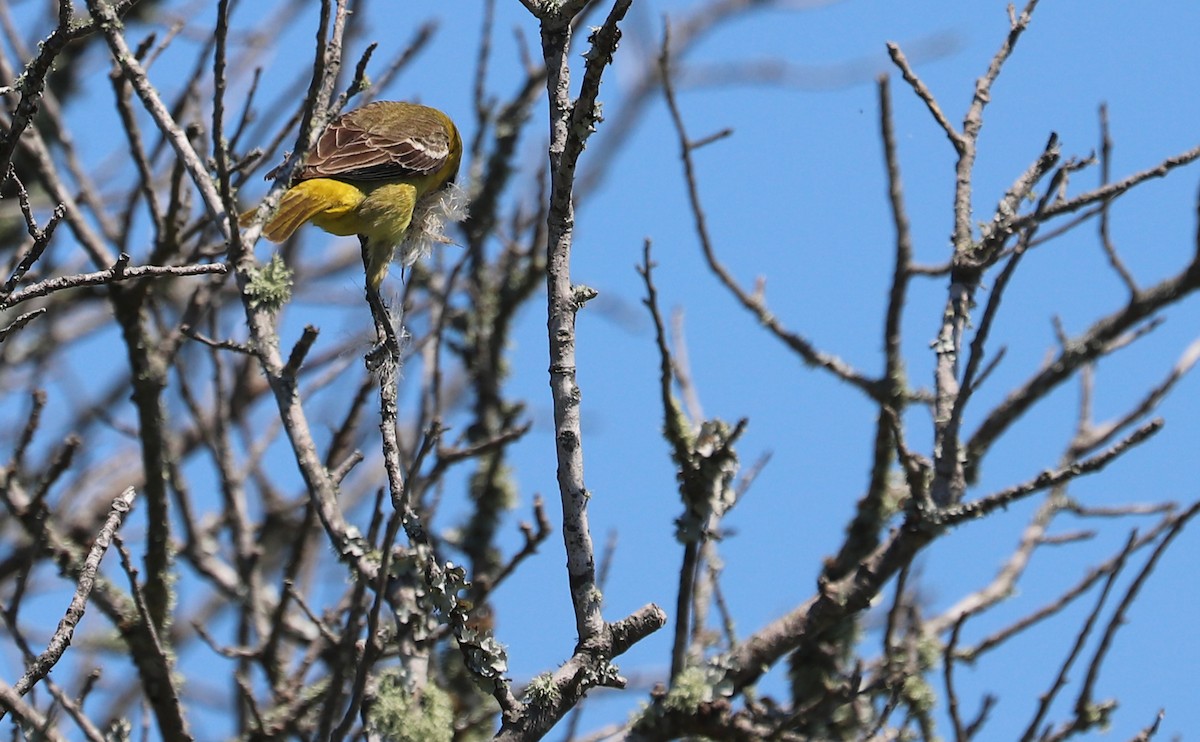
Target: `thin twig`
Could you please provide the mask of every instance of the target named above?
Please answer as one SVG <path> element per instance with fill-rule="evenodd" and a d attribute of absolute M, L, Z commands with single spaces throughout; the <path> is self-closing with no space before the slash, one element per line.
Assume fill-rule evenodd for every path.
<path fill-rule="evenodd" d="M 1128 450 L 1144 442 L 1162 429 L 1163 423 L 1162 419 L 1155 419 L 1144 424 L 1128 436 L 1114 444 L 1107 450 L 1090 458 L 1053 470 L 1046 470 L 1033 479 L 1019 485 L 1013 486 L 971 502 L 943 511 L 939 521 L 946 526 L 959 523 L 969 519 L 981 517 L 1028 495 L 1069 481 L 1077 477 L 1099 471 Z"/>
<path fill-rule="evenodd" d="M 179 266 L 128 266 L 128 255 L 124 262 L 119 261 L 108 269 L 94 272 L 46 279 L 8 295 L 0 300 L 0 309 L 6 309 L 28 300 L 43 297 L 55 292 L 72 288 L 105 284 L 150 276 L 189 276 L 223 274 L 228 273 L 228 266 L 222 263 L 215 263 Z"/>
<path fill-rule="evenodd" d="M 739 302 L 773 335 L 794 351 L 809 365 L 827 370 L 840 379 L 860 389 L 875 400 L 881 395 L 879 381 L 867 377 L 838 357 L 821 351 L 805 338 L 785 328 L 767 307 L 761 292 L 749 293 L 736 281 L 717 257 L 707 226 L 707 220 L 701 201 L 692 155 L 694 144 L 688 137 L 670 78 L 669 27 L 665 32 L 660 63 L 664 95 L 675 127 L 694 224 L 703 254 L 711 271 Z"/>

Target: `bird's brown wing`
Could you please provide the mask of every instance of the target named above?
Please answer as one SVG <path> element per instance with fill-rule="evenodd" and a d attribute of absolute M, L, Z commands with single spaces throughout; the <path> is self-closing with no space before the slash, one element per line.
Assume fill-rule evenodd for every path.
<path fill-rule="evenodd" d="M 297 180 L 325 177 L 353 180 L 374 180 L 426 175 L 436 172 L 445 164 L 450 154 L 451 138 L 441 115 L 433 109 L 413 104 L 377 102 L 344 114 L 333 121 L 320 136 Z"/>

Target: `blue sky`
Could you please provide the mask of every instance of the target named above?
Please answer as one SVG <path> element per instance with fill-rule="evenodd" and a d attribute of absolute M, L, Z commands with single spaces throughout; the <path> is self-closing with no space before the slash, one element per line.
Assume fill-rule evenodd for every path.
<path fill-rule="evenodd" d="M 739 308 L 704 267 L 687 206 L 677 144 L 661 100 L 656 97 L 609 164 L 609 176 L 579 209 L 572 276 L 601 292 L 579 317 L 579 382 L 583 391 L 586 470 L 595 542 L 616 532 L 618 544 L 606 593 L 606 617 L 613 621 L 651 600 L 671 610 L 680 552 L 671 535 L 678 505 L 656 397 L 658 360 L 635 266 L 646 238 L 653 240 L 662 306 L 684 310 L 691 367 L 707 416 L 751 421 L 739 449 L 745 466 L 769 451 L 773 458 L 726 524 L 724 589 L 744 636 L 811 596 L 821 559 L 835 550 L 869 471 L 873 410 L 854 390 L 804 366 Z M 763 275 L 770 307 L 790 327 L 872 375 L 882 368 L 882 309 L 891 270 L 892 228 L 886 200 L 874 75 L 892 71 L 883 44 L 899 42 L 952 121 L 960 122 L 974 86 L 1008 29 L 1004 3 L 936 1 L 914 4 L 851 0 L 748 13 L 712 34 L 682 61 L 699 66 L 782 59 L 800 72 L 797 85 L 732 84 L 681 90 L 680 104 L 693 138 L 730 126 L 733 136 L 696 152 L 701 190 L 718 253 L 746 286 Z M 1066 156 L 1091 154 L 1099 140 L 1097 107 L 1106 102 L 1115 143 L 1113 176 L 1136 172 L 1197 144 L 1200 5 L 1182 0 L 1136 3 L 1045 0 L 992 93 L 976 168 L 976 217 L 987 220 L 993 203 L 1057 131 Z M 1200 659 L 1192 628 L 1198 602 L 1192 568 L 1200 550 L 1200 536 L 1186 531 L 1165 557 L 1128 618 L 1096 693 L 1121 698 L 1112 737 L 1128 738 L 1165 705 L 1164 737 L 1200 728 L 1192 671 Z M 1013 283 L 993 336 L 1008 349 L 1004 361 L 974 402 L 967 429 L 1054 349 L 1053 316 L 1074 334 L 1123 303 L 1124 294 L 1101 254 L 1092 226 L 1031 253 Z M 409 39 L 417 18 L 441 20 L 434 43 L 381 97 L 420 100 L 443 109 L 472 132 L 471 86 L 480 3 L 413 0 L 373 5 L 363 43 L 379 40 L 384 59 Z M 1075 482 L 1071 494 L 1092 505 L 1195 499 L 1200 412 L 1195 379 L 1185 379 L 1160 409 L 1168 424 L 1158 437 L 1097 476 Z M 554 538 L 497 593 L 499 639 L 508 645 L 513 678 L 524 680 L 566 659 L 575 642 L 560 539 Z M 960 674 L 960 697 L 969 716 L 987 691 L 1001 696 L 985 738 L 1009 738 L 1023 728 L 1091 603 L 1087 601 Z M 896 75 L 892 83 L 895 124 L 918 261 L 931 264 L 948 259 L 954 152 L 925 109 Z M 1182 268 L 1195 248 L 1197 169 L 1189 168 L 1123 198 L 1113 207 L 1113 239 L 1143 286 Z M 558 524 L 543 308 L 537 299 L 524 312 L 514 341 L 510 393 L 528 399 L 535 430 L 513 449 L 522 503 L 512 518 L 528 518 L 528 500 L 541 492 Z M 933 613 L 986 582 L 1015 544 L 1036 502 L 1026 501 L 990 521 L 960 528 L 920 557 L 920 584 Z M 1054 531 L 1097 528 L 1093 542 L 1040 551 L 1016 598 L 963 630 L 968 643 L 1041 605 L 1119 547 L 1134 522 L 1080 523 L 1064 518 Z M 1162 378 L 1200 327 L 1195 299 L 1169 311 L 1163 328 L 1098 367 L 1096 418 L 1119 414 Z M 1019 482 L 1056 463 L 1072 432 L 1078 386 L 1068 383 L 993 450 L 973 497 Z M 610 122 L 618 117 L 633 77 L 656 55 L 664 20 L 686 14 L 695 2 L 634 2 L 622 46 L 601 94 Z M 945 278 L 915 284 L 904 323 L 908 370 L 914 385 L 932 384 L 932 340 L 945 298 Z M 513 28 L 537 50 L 537 27 L 518 2 L 499 2 L 489 90 L 502 97 L 512 94 L 521 70 Z M 306 61 L 312 26 L 297 25 L 265 61 L 264 91 L 276 92 Z M 669 662 L 669 629 L 642 643 L 617 663 L 625 674 L 646 683 L 663 677 Z M 622 718 L 644 694 L 597 694 L 585 717 L 584 729 Z M 523 140 L 519 183 L 528 184 L 545 161 L 544 125 Z M 915 409 L 906 416 L 910 444 L 928 453 L 929 417 Z M 296 328 L 312 320 L 313 306 L 296 304 L 286 317 Z M 1093 168 L 1071 183 L 1076 194 L 1097 184 Z M 603 125 L 582 166 L 600 147 Z M 775 677 L 763 689 L 782 690 Z"/>

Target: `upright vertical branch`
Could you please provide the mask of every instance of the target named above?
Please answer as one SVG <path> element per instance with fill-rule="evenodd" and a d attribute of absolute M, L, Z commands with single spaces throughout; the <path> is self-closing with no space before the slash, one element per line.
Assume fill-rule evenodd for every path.
<path fill-rule="evenodd" d="M 895 45 L 889 45 L 889 53 L 909 83 L 947 133 L 957 153 L 955 184 L 952 273 L 948 296 L 934 348 L 936 354 L 934 419 L 935 425 L 934 463 L 935 475 L 931 490 L 935 506 L 944 507 L 960 500 L 966 488 L 966 479 L 956 427 L 955 412 L 960 390 L 959 361 L 965 331 L 970 322 L 970 311 L 983 271 L 1007 234 L 1007 219 L 997 226 L 997 234 L 989 234 L 985 244 L 975 244 L 973 224 L 973 173 L 979 135 L 983 124 L 983 110 L 991 99 L 991 88 L 1029 22 L 1038 0 L 1030 0 L 1018 17 L 1010 10 L 1010 30 L 986 71 L 978 80 L 960 132 L 951 127 L 930 92 L 919 80 Z"/>
<path fill-rule="evenodd" d="M 574 222 L 573 199 L 576 166 L 586 140 L 600 119 L 597 101 L 601 77 L 616 48 L 620 33 L 617 27 L 633 0 L 617 0 L 603 26 L 593 32 L 579 99 L 571 101 L 568 57 L 571 37 L 571 17 L 566 8 L 540 14 L 543 52 L 546 64 L 551 133 L 549 150 L 551 191 L 548 215 L 547 273 L 548 331 L 550 354 L 550 385 L 553 398 L 558 481 L 563 512 L 563 532 L 567 555 L 567 565 L 579 639 L 582 644 L 602 631 L 603 625 L 588 518 L 580 414 L 581 391 L 577 383 L 575 359 L 575 319 L 577 311 L 596 293 L 587 287 L 572 285 L 570 267 Z"/>
<path fill-rule="evenodd" d="M 612 59 L 620 34 L 617 27 L 633 0 L 616 0 L 603 25 L 592 32 L 578 99 L 571 101 L 568 58 L 573 20 L 586 3 L 576 0 L 557 6 L 535 0 L 521 0 L 540 21 L 550 113 L 550 199 L 547 217 L 548 332 L 550 349 L 550 386 L 553 400 L 559 485 L 569 581 L 578 634 L 576 652 L 552 674 L 539 676 L 527 691 L 528 702 L 505 709 L 504 722 L 495 739 L 509 741 L 539 739 L 594 686 L 624 687 L 625 682 L 610 661 L 665 624 L 666 615 L 653 603 L 610 625 L 603 620 L 587 511 L 588 494 L 584 482 L 579 388 L 576 382 L 575 351 L 575 313 L 597 293 L 588 287 L 571 285 L 570 264 L 574 221 L 573 202 L 576 165 L 587 138 L 600 118 L 596 101 L 603 72 Z"/>
<path fill-rule="evenodd" d="M 892 514 L 887 495 L 895 445 L 892 423 L 900 424 L 907 384 L 902 347 L 902 321 L 912 269 L 913 243 L 906 206 L 893 118 L 889 78 L 882 75 L 877 81 L 881 138 L 888 184 L 888 197 L 895 234 L 893 272 L 884 326 L 885 370 L 881 385 L 880 405 L 873 445 L 873 459 L 867 493 L 857 502 L 856 513 L 847 530 L 847 536 L 836 557 L 826 562 L 824 576 L 830 579 L 840 579 L 866 554 L 878 545 L 882 528 Z"/>
<path fill-rule="evenodd" d="M 170 428 L 164 394 L 168 381 L 168 367 L 157 337 L 150 331 L 148 285 L 143 282 L 128 288 L 115 283 L 108 286 L 111 301 L 125 343 L 133 387 L 131 396 L 137 411 L 139 443 L 141 447 L 148 525 L 144 563 L 146 573 L 144 591 L 149 613 L 157 630 L 163 634 L 171 604 L 170 577 L 172 556 L 170 515 L 166 471 L 171 445 Z"/>
<path fill-rule="evenodd" d="M 563 533 L 567 556 L 567 565 L 578 634 L 581 641 L 596 634 L 601 628 L 600 599 L 595 581 L 594 555 L 588 520 L 580 416 L 581 391 L 577 385 L 575 361 L 575 315 L 581 305 L 574 294 L 570 274 L 570 255 L 572 246 L 574 219 L 572 199 L 574 162 L 567 152 L 571 106 L 569 91 L 569 69 L 567 56 L 571 32 L 569 24 L 561 23 L 554 27 L 544 23 L 542 36 L 547 65 L 551 128 L 550 159 L 551 203 L 548 215 L 547 273 L 548 308 L 547 323 L 550 354 L 550 384 L 553 401 L 558 480 L 563 517 Z"/>

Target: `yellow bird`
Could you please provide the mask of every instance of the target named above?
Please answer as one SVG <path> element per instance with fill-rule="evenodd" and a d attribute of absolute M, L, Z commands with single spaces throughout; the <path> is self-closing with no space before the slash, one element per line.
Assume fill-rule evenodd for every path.
<path fill-rule="evenodd" d="M 403 242 L 415 208 L 422 198 L 454 182 L 461 161 L 463 140 L 451 119 L 439 110 L 414 103 L 379 101 L 340 115 L 328 125 L 309 154 L 304 167 L 295 174 L 274 215 L 263 227 L 263 235 L 275 243 L 288 239 L 299 226 L 309 221 L 329 233 L 340 236 L 358 235 L 366 239 L 368 259 L 366 269 L 368 287 L 378 290 L 397 246 Z M 253 210 L 240 216 L 243 227 L 253 219 Z M 409 263 L 415 256 L 404 256 Z"/>

